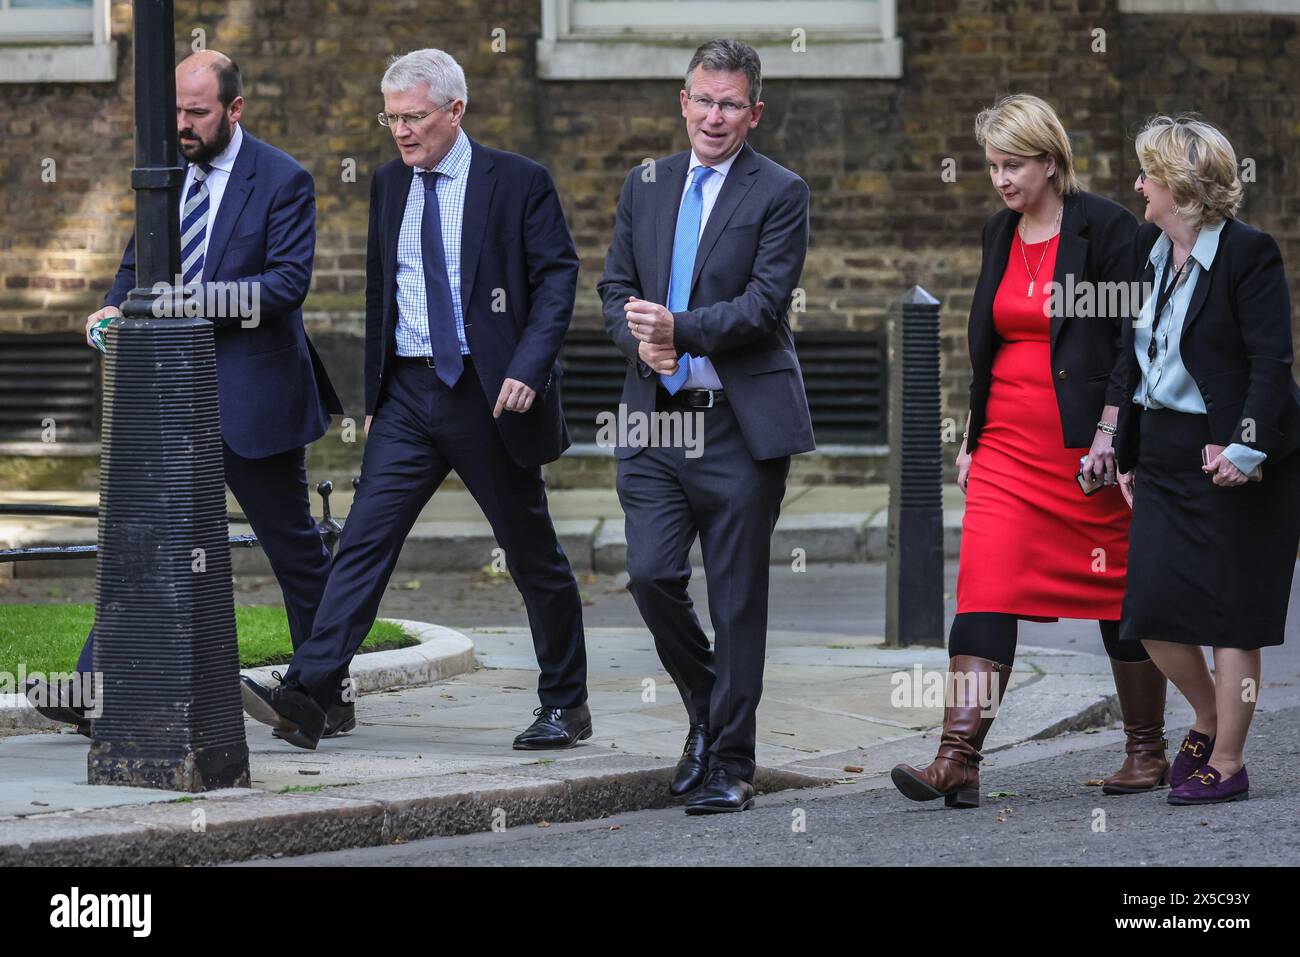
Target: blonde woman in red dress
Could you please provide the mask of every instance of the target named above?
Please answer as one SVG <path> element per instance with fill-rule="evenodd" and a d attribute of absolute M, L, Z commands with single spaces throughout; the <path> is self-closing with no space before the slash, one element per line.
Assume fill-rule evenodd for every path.
<path fill-rule="evenodd" d="M 891 775 L 900 792 L 916 801 L 944 798 L 952 807 L 978 807 L 980 751 L 1012 672 L 1019 620 L 1054 621 L 1060 618 L 1095 619 L 1111 662 L 1127 734 L 1127 759 L 1103 785 L 1106 793 L 1135 793 L 1164 785 L 1168 767 L 1164 734 L 1165 678 L 1136 643 L 1118 642 L 1118 627 L 1125 586 L 1129 509 L 1118 487 L 1112 443 L 1122 387 L 1119 345 L 1124 315 L 1101 295 L 1103 282 L 1128 282 L 1136 218 L 1122 206 L 1078 188 L 1067 134 L 1052 107 L 1038 97 L 1014 94 L 979 115 L 975 123 L 993 184 L 1006 206 L 984 224 L 982 265 L 970 315 L 968 335 L 973 374 L 968 425 L 957 459 L 957 480 L 966 495 L 957 589 L 957 612 L 949 637 L 950 670 L 941 742 L 935 761 L 923 770 L 900 764 Z M 1087 496 L 1076 476 L 1104 483 Z M 1076 299 L 1091 283 L 1093 300 Z"/>

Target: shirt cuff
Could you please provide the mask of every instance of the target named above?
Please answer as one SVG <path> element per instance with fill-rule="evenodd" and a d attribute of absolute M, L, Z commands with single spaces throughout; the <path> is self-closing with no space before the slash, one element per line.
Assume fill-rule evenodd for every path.
<path fill-rule="evenodd" d="M 1238 443 L 1234 443 L 1224 449 L 1223 455 L 1231 461 L 1243 474 L 1250 475 L 1267 459 L 1267 454 Z"/>

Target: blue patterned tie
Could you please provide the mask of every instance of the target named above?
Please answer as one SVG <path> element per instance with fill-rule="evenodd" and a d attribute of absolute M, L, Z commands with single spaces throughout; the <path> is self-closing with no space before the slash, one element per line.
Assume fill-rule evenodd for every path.
<path fill-rule="evenodd" d="M 441 217 L 436 186 L 440 171 L 420 171 L 425 189 L 421 229 L 422 260 L 426 292 L 426 308 L 429 333 L 436 374 L 449 388 L 453 387 L 462 375 L 464 365 L 455 326 L 455 316 L 446 264 L 442 234 Z"/>
<path fill-rule="evenodd" d="M 209 163 L 199 163 L 195 169 L 193 181 L 187 193 L 183 210 L 181 229 L 182 264 L 183 284 L 187 286 L 201 279 L 205 257 L 206 233 L 210 205 L 209 192 L 206 180 L 212 169 Z"/>
<path fill-rule="evenodd" d="M 667 309 L 674 314 L 688 308 L 703 209 L 702 183 L 714 171 L 709 166 L 698 166 L 680 209 L 675 230 Z M 686 381 L 690 372 L 690 354 L 684 353 L 678 357 L 678 369 L 672 376 L 660 374 L 660 379 L 670 395 L 676 393 Z"/>

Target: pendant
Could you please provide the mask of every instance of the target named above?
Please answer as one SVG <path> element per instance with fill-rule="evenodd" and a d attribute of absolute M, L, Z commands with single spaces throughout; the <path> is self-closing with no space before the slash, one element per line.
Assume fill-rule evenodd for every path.
<path fill-rule="evenodd" d="M 1028 286 L 1027 297 L 1032 297 L 1033 293 L 1034 286 L 1034 282 L 1035 281 L 1031 280 Z"/>

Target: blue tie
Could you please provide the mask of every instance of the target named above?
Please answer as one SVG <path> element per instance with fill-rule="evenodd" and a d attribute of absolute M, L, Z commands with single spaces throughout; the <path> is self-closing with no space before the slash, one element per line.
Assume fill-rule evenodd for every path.
<path fill-rule="evenodd" d="M 205 258 L 206 232 L 210 206 L 210 196 L 206 180 L 213 167 L 207 163 L 199 163 L 195 171 L 193 180 L 185 198 L 180 232 L 182 251 L 181 255 L 183 284 L 187 286 L 201 279 Z"/>
<path fill-rule="evenodd" d="M 459 342 L 455 330 L 455 317 L 446 265 L 439 206 L 436 185 L 440 172 L 436 171 L 420 171 L 425 191 L 421 228 L 422 261 L 426 291 L 426 314 L 436 375 L 450 388 L 456 384 L 464 368 Z"/>
<path fill-rule="evenodd" d="M 698 166 L 680 209 L 675 230 L 667 309 L 674 314 L 688 308 L 703 209 L 702 183 L 714 171 L 709 166 Z M 670 395 L 676 393 L 686 381 L 690 372 L 690 355 L 684 352 L 678 359 L 679 364 L 677 372 L 670 376 L 661 374 L 660 379 Z"/>

